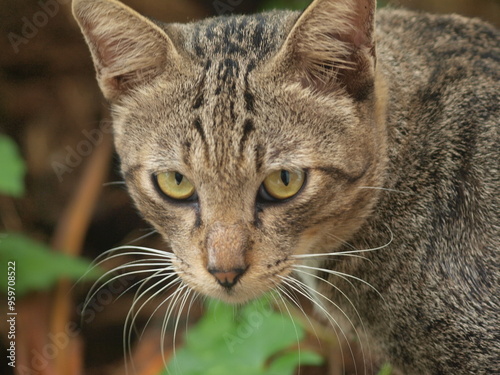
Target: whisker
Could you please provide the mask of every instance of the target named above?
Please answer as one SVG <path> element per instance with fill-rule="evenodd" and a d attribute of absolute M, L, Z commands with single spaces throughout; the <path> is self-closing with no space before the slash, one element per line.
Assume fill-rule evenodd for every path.
<path fill-rule="evenodd" d="M 299 360 L 300 358 L 300 342 L 298 332 L 292 315 L 285 301 L 281 295 L 279 294 L 283 302 L 283 304 L 287 312 L 294 327 L 295 332 L 296 336 L 298 349 L 299 353 Z M 276 287 L 283 293 L 292 301 L 293 301 L 298 304 L 298 302 L 294 301 L 294 299 L 290 297 L 288 293 L 276 283 Z"/>
<path fill-rule="evenodd" d="M 129 244 L 109 249 L 96 257 L 86 274 L 80 278 L 74 286 L 91 271 L 121 257 L 131 257 L 138 256 L 147 258 L 129 261 L 104 272 L 93 284 L 88 292 L 83 311 L 88 307 L 91 301 L 105 286 L 119 278 L 141 274 L 147 276 L 127 287 L 117 298 L 121 297 L 139 284 L 140 285 L 133 298 L 132 304 L 126 316 L 123 329 L 123 347 L 125 355 L 125 371 L 128 375 L 132 369 L 135 373 L 135 366 L 132 351 L 132 335 L 135 329 L 137 320 L 141 312 L 150 302 L 169 289 L 179 285 L 173 293 L 158 304 L 147 320 L 138 337 L 143 336 L 147 327 L 155 314 L 163 305 L 168 303 L 167 312 L 163 321 L 161 337 L 162 357 L 166 368 L 166 362 L 164 346 L 167 325 L 175 306 L 180 302 L 181 306 L 176 321 L 174 335 L 174 344 L 181 313 L 185 307 L 190 297 L 189 310 L 196 297 L 196 293 L 189 290 L 179 277 L 179 273 L 171 263 L 178 258 L 173 252 Z M 156 233 L 155 229 L 134 240 L 133 242 L 139 241 Z M 122 273 L 115 275 L 118 271 Z"/>
<path fill-rule="evenodd" d="M 340 274 L 339 274 L 336 276 L 348 283 L 356 293 L 357 295 L 358 291 L 356 287 L 351 280 L 350 280 L 346 277 Z M 299 270 L 299 266 L 302 266 L 298 264 L 295 264 L 291 267 L 295 270 L 293 271 L 297 271 Z M 312 275 L 315 273 L 310 272 L 306 272 L 305 275 Z"/>
<path fill-rule="evenodd" d="M 321 347 L 321 341 L 315 328 L 315 326 L 311 321 L 308 316 L 299 302 L 289 298 L 287 292 L 280 288 L 278 284 L 276 284 L 276 288 L 277 288 L 287 295 L 287 296 L 305 317 L 311 327 L 313 332 L 315 336 L 318 341 L 318 343 Z M 284 303 L 283 298 L 282 301 Z"/>
<path fill-rule="evenodd" d="M 87 294 L 86 301 L 83 307 L 83 312 L 87 308 L 88 304 L 93 297 L 108 284 L 120 278 L 137 274 L 146 273 L 156 272 L 157 269 L 146 269 L 134 271 L 127 272 L 119 274 L 106 281 L 98 287 L 102 280 L 107 278 L 110 275 L 118 271 L 133 267 L 154 266 L 171 266 L 171 263 L 160 262 L 158 263 L 151 263 L 129 264 L 122 265 L 113 269 L 108 271 L 97 280 L 92 286 Z M 130 287 L 125 290 L 125 292 L 120 294 L 118 298 L 130 289 Z M 160 269 L 166 269 L 165 267 Z"/>
<path fill-rule="evenodd" d="M 385 244 L 381 246 L 373 248 L 356 250 L 348 251 L 344 251 L 329 253 L 307 254 L 302 254 L 292 255 L 292 257 L 296 259 L 309 258 L 327 256 L 334 256 L 354 254 L 377 251 L 377 250 L 381 250 L 389 246 L 390 246 L 394 239 L 394 236 L 392 231 L 388 228 L 390 232 L 391 237 L 389 241 Z"/>
<path fill-rule="evenodd" d="M 168 322 L 173 311 L 178 301 L 181 296 L 183 291 L 189 286 L 183 283 L 176 291 L 171 295 L 176 297 L 170 300 L 168 309 L 163 321 L 162 325 L 161 344 L 162 359 L 165 367 L 166 367 L 168 371 L 167 362 L 165 356 L 165 337 L 168 326 Z M 176 349 L 174 344 L 173 351 L 173 358 L 175 358 Z"/>
<path fill-rule="evenodd" d="M 154 254 L 161 257 L 168 258 L 176 258 L 174 253 L 163 250 L 156 249 L 147 247 L 130 245 L 122 245 L 124 246 L 119 246 L 108 250 L 99 255 L 96 260 L 100 259 L 104 257 L 108 257 L 108 254 L 115 252 L 119 250 L 136 250 L 141 251 L 140 253 L 132 252 L 126 252 L 118 254 L 116 256 L 131 255 L 149 255 Z"/>
<path fill-rule="evenodd" d="M 402 191 L 394 189 L 380 187 L 362 186 L 357 188 L 362 189 L 367 189 L 380 190 L 390 192 L 399 193 L 408 195 L 412 195 L 416 194 L 414 192 L 406 191 Z"/>
<path fill-rule="evenodd" d="M 344 312 L 342 308 L 330 299 L 323 294 L 299 280 L 287 277 L 288 280 L 297 284 L 299 288 L 301 288 L 304 292 L 308 294 L 310 300 L 315 299 L 311 294 L 311 292 L 327 301 L 341 312 L 342 314 L 347 320 L 353 329 L 354 332 L 357 337 L 361 337 L 358 332 L 355 325 L 348 315 Z M 365 365 L 365 374 L 366 372 L 366 358 L 362 344 L 360 347 L 364 365 Z M 359 318 L 363 328 L 363 332 L 366 333 L 366 330 L 364 330 L 364 325 L 362 322 L 361 318 L 357 312 L 357 309 L 353 306 L 358 318 Z M 335 289 L 340 290 L 336 286 Z M 345 294 L 340 291 L 343 295 Z M 330 282 L 329 284 L 333 286 Z M 346 298 L 350 301 L 347 297 Z"/>
<path fill-rule="evenodd" d="M 117 185 L 126 185 L 126 182 L 124 181 L 113 181 L 111 182 L 103 183 L 102 185 L 103 187 L 107 187 Z"/>
<path fill-rule="evenodd" d="M 140 284 L 139 290 L 141 287 L 142 289 L 142 285 L 144 285 L 145 281 L 148 281 L 154 278 L 163 276 L 160 272 L 166 271 L 172 271 L 172 267 L 169 267 L 165 268 L 158 268 L 149 270 L 149 272 L 154 272 L 154 274 L 149 276 L 145 279 L 138 280 L 138 281 L 133 284 L 121 293 L 117 298 L 119 298 L 128 292 L 139 284 Z M 137 292 L 134 294 L 137 295 Z"/>
<path fill-rule="evenodd" d="M 279 291 L 271 291 L 273 292 L 269 293 L 272 297 L 274 301 L 274 305 L 279 309 L 280 313 L 280 315 L 283 315 L 283 312 L 281 308 L 281 304 L 278 300 L 275 294 L 279 294 Z M 276 284 L 277 286 L 277 283 Z"/>
<path fill-rule="evenodd" d="M 141 267 L 145 265 L 149 266 L 152 265 L 160 265 L 164 264 L 166 265 L 170 263 L 172 259 L 174 259 L 177 257 L 164 256 L 160 255 L 159 258 L 161 259 L 150 259 L 145 260 L 143 259 L 139 260 L 131 261 L 107 271 L 102 275 L 94 283 L 88 293 L 92 293 L 94 289 L 103 279 L 107 278 L 110 274 L 114 273 L 119 270 L 126 268 L 127 265 L 137 264 L 137 267 Z M 106 258 L 94 263 L 84 275 L 74 284 L 72 288 L 73 288 L 85 277 L 96 268 L 112 259 L 122 256 L 131 255 L 152 255 L 148 253 L 136 252 L 129 252 L 125 253 L 112 255 Z M 155 264 L 148 264 L 144 263 L 140 264 L 140 262 L 150 262 L 153 260 L 159 262 Z M 98 258 L 102 258 L 102 255 L 95 259 L 98 260 Z M 161 260 L 162 257 L 166 260 Z M 148 272 L 145 269 L 144 272 Z M 108 253 L 109 251 L 105 252 Z"/>
<path fill-rule="evenodd" d="M 354 254 L 352 254 L 349 252 L 338 252 L 336 253 L 317 253 L 303 254 L 291 255 L 292 258 L 297 259 L 303 259 L 316 258 L 324 256 L 342 256 L 356 258 L 371 262 L 371 260 L 366 257 Z"/>
<path fill-rule="evenodd" d="M 158 233 L 158 231 L 154 229 L 148 233 L 135 239 L 131 241 L 128 245 L 138 242 L 146 238 Z"/>
<path fill-rule="evenodd" d="M 143 307 L 162 292 L 166 291 L 177 283 L 179 283 L 179 279 L 177 278 L 171 281 L 166 285 L 162 287 L 157 291 L 150 296 L 146 301 L 142 303 L 141 307 L 134 313 L 135 305 L 140 299 L 150 291 L 159 285 L 165 283 L 169 279 L 173 277 L 177 277 L 177 274 L 171 272 L 166 274 L 160 273 L 153 275 L 144 280 L 136 293 L 134 297 L 134 301 L 129 311 L 129 313 L 133 314 L 131 323 L 131 327 L 135 326 L 135 321 Z M 139 294 L 142 287 L 153 278 L 157 278 L 162 276 L 162 279 L 157 282 L 146 289 Z M 144 333 L 146 328 L 150 321 L 152 317 L 161 306 L 160 303 L 153 312 L 143 328 L 142 332 L 139 337 L 142 337 Z"/>
<path fill-rule="evenodd" d="M 344 338 L 348 345 L 349 350 L 351 354 L 352 358 L 354 358 L 353 350 L 347 338 L 347 337 L 342 328 L 339 324 L 327 310 L 318 302 L 313 298 L 308 297 L 308 295 L 304 293 L 299 289 L 289 282 L 289 278 L 285 278 L 281 277 L 283 278 L 282 283 L 295 290 L 309 300 L 322 311 L 332 326 L 337 327 Z M 339 346 L 341 354 L 342 362 L 346 361 L 344 355 L 341 344 Z M 336 333 L 338 342 L 340 343 L 340 340 L 338 339 L 338 335 L 336 330 L 333 331 Z M 294 280 L 291 277 L 290 280 Z"/>
<path fill-rule="evenodd" d="M 178 327 L 181 315 L 184 308 L 187 300 L 192 290 L 191 288 L 188 288 L 184 290 L 184 295 L 180 304 L 179 308 L 175 322 L 172 341 L 173 353 L 175 357 L 176 340 Z"/>
<path fill-rule="evenodd" d="M 192 306 L 195 302 L 199 295 L 194 289 L 190 289 L 193 293 L 191 297 L 191 301 L 190 301 L 186 315 L 185 334 L 186 336 L 188 329 L 189 316 L 191 311 Z"/>
<path fill-rule="evenodd" d="M 135 305 L 139 302 L 140 298 L 144 295 L 150 290 L 155 287 L 159 284 L 164 283 L 166 279 L 164 277 L 163 279 L 154 284 L 151 288 L 149 288 L 143 292 L 141 294 L 138 298 L 134 298 L 132 305 L 128 312 L 125 320 L 124 329 L 124 333 L 123 337 L 125 350 L 129 349 L 130 353 L 132 346 L 132 333 L 135 322 L 140 312 L 148 302 L 159 294 L 168 289 L 177 283 L 181 283 L 179 279 L 175 279 L 170 282 L 166 285 L 161 288 L 157 291 L 150 297 L 146 301 L 142 303 L 140 307 L 135 312 Z M 142 281 L 142 285 L 146 283 L 154 276 L 149 277 Z M 170 297 L 167 297 L 159 306 L 168 301 Z M 151 319 L 151 315 L 144 328 L 145 331 L 145 328 Z M 170 274 L 170 276 L 175 276 L 175 274 Z M 155 312 L 160 307 L 158 306 Z"/>
<path fill-rule="evenodd" d="M 124 347 L 127 348 L 130 353 L 132 352 L 132 331 L 133 327 L 137 314 L 133 317 L 133 321 L 128 325 L 128 320 L 130 320 L 131 311 L 129 311 L 127 315 L 126 323 L 124 327 Z M 163 287 L 153 295 L 155 296 L 172 286 L 176 283 L 180 283 L 180 279 L 175 279 L 167 285 Z M 164 303 L 168 302 L 175 293 L 173 294 L 164 300 L 163 300 L 160 306 Z M 141 306 L 138 311 L 140 311 L 147 302 L 146 300 Z M 147 321 L 154 315 L 154 312 Z M 134 301 L 134 304 L 138 302 Z M 157 309 L 160 307 L 158 305 Z M 132 354 L 130 357 L 132 358 Z M 147 282 L 147 280 L 144 281 Z"/>
<path fill-rule="evenodd" d="M 158 261 L 161 259 L 171 260 L 176 258 L 175 254 L 166 252 L 159 250 L 141 247 L 122 246 L 108 250 L 96 257 L 88 271 L 80 278 L 78 280 L 73 287 L 77 284 L 93 270 L 103 264 L 113 259 L 123 256 L 130 256 L 134 255 L 149 256 L 153 254 L 159 258 Z M 108 255 L 118 250 L 124 249 L 128 249 L 133 248 L 141 250 L 141 251 L 126 252 L 112 255 Z M 117 267 L 107 272 L 107 274 L 115 272 L 118 267 Z M 132 261 L 125 264 L 131 264 L 135 262 L 145 261 L 143 260 L 136 261 Z M 100 279 L 101 281 L 103 277 L 101 275 Z"/>
<path fill-rule="evenodd" d="M 342 244 L 354 250 L 357 250 L 353 245 L 348 242 L 337 236 L 332 233 L 327 233 L 327 236 L 334 239 L 338 241 Z"/>
<path fill-rule="evenodd" d="M 84 276 L 84 277 L 95 268 L 106 262 L 110 261 L 109 260 L 124 256 L 132 256 L 136 255 L 145 256 L 149 256 L 153 255 L 161 259 L 166 259 L 171 260 L 177 258 L 174 253 L 164 251 L 151 248 L 143 247 L 133 246 L 127 245 L 129 246 L 122 246 L 113 248 L 106 251 L 101 254 L 94 259 L 92 265 Z M 127 249 L 140 250 L 138 251 L 129 251 L 111 255 L 113 253 L 119 250 L 129 250 Z"/>
<path fill-rule="evenodd" d="M 299 273 L 311 276 L 327 284 L 331 287 L 339 292 L 348 302 L 353 309 L 362 327 L 363 332 L 366 336 L 366 332 L 367 332 L 362 319 L 356 307 L 349 297 L 338 287 L 334 284 L 329 281 L 324 279 L 313 273 L 307 272 L 303 270 L 298 269 L 294 269 L 294 272 L 299 272 Z M 305 286 L 310 289 L 316 291 L 315 289 L 311 287 L 304 283 L 304 287 Z M 329 301 L 332 302 L 334 301 Z"/>
<path fill-rule="evenodd" d="M 152 270 L 146 270 L 132 271 L 120 274 L 115 276 L 109 280 L 102 284 L 94 291 L 93 290 L 97 287 L 98 283 L 94 283 L 85 300 L 85 302 L 82 308 L 82 312 L 84 312 L 88 306 L 90 302 L 105 286 L 114 281 L 123 277 L 149 272 L 154 272 L 158 269 L 154 269 Z M 120 298 L 124 294 L 129 291 L 129 290 L 141 281 L 138 281 L 124 290 L 116 299 Z M 108 273 L 112 273 L 111 271 Z"/>
<path fill-rule="evenodd" d="M 355 276 L 337 271 L 322 268 L 303 265 L 294 265 L 294 267 L 303 268 L 314 270 L 331 274 L 336 276 L 341 277 L 351 278 L 360 282 L 366 285 L 376 292 L 379 296 L 385 303 L 385 300 L 381 293 L 373 286 L 371 284 L 364 280 Z"/>
<path fill-rule="evenodd" d="M 127 252 L 119 254 L 112 255 L 106 256 L 114 251 L 121 249 L 125 249 L 129 247 L 123 246 L 124 247 L 119 247 L 108 250 L 96 257 L 89 268 L 73 285 L 70 290 L 71 291 L 86 277 L 87 277 L 89 273 L 93 271 L 98 267 L 112 259 L 122 256 L 133 255 L 144 255 L 148 256 L 152 253 L 160 258 L 169 260 L 176 259 L 176 255 L 172 253 L 168 253 L 148 248 L 141 248 L 144 249 L 148 249 L 141 252 Z M 88 294 L 92 293 L 95 287 L 104 279 L 121 267 L 119 266 L 105 272 L 105 274 L 100 276 L 97 281 L 94 282 Z M 125 264 L 130 264 L 134 263 L 133 261 Z"/>

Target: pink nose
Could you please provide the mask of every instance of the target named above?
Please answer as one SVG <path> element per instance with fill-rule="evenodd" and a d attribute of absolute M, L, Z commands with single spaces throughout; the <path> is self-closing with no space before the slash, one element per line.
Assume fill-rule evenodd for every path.
<path fill-rule="evenodd" d="M 209 267 L 208 271 L 215 277 L 219 284 L 225 288 L 229 289 L 233 287 L 237 282 L 241 276 L 245 271 L 245 269 L 238 268 L 227 271 L 223 271 L 215 269 L 210 269 Z"/>

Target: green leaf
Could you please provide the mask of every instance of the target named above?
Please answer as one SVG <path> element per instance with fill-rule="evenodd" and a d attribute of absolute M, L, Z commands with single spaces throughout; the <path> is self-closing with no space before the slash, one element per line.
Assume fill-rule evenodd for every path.
<path fill-rule="evenodd" d="M 202 375 L 292 375 L 298 364 L 315 364 L 320 363 L 322 359 L 317 354 L 309 352 L 290 351 L 289 348 L 301 341 L 304 335 L 304 330 L 299 324 L 287 316 L 276 313 L 266 301 L 262 300 L 257 300 L 240 309 L 217 301 L 210 301 L 203 317 L 198 323 L 188 331 L 184 346 L 176 354 L 163 374 Z M 271 357 L 273 361 L 269 364 Z"/>
<path fill-rule="evenodd" d="M 322 364 L 324 360 L 319 354 L 314 352 L 308 351 L 294 351 L 285 354 L 273 361 L 268 370 L 265 374 L 270 375 L 293 374 L 298 365 L 301 364 L 315 365 L 318 366 Z"/>
<path fill-rule="evenodd" d="M 11 196 L 18 197 L 22 196 L 24 193 L 24 181 L 23 181 L 26 169 L 24 162 L 21 158 L 17 145 L 13 140 L 6 136 L 0 134 L 0 192 Z"/>
<path fill-rule="evenodd" d="M 7 276 L 7 269 L 11 262 L 15 262 L 15 288 L 17 297 L 21 297 L 31 291 L 44 290 L 50 290 L 60 278 L 68 278 L 72 280 L 77 280 L 81 278 L 85 280 L 95 280 L 102 274 L 95 270 L 88 272 L 91 266 L 90 262 L 80 258 L 71 257 L 62 253 L 56 252 L 52 250 L 44 244 L 36 242 L 21 234 L 8 234 L 4 233 L 0 235 L 0 269 L 3 274 Z M 0 286 L 0 292 L 6 293 L 8 289 L 7 283 L 4 279 Z"/>
<path fill-rule="evenodd" d="M 310 0 L 268 0 L 264 1 L 261 7 L 260 6 L 261 10 L 280 9 L 302 10 L 306 9 L 308 5 L 313 1 Z M 377 7 L 380 8 L 388 5 L 390 0 L 377 0 Z"/>
<path fill-rule="evenodd" d="M 377 8 L 381 8 L 387 6 L 389 4 L 389 0 L 377 0 Z"/>
<path fill-rule="evenodd" d="M 311 3 L 311 0 L 268 0 L 264 2 L 260 10 L 280 9 L 303 10 Z"/>
<path fill-rule="evenodd" d="M 386 363 L 387 364 L 384 364 L 380 370 L 377 375 L 391 375 L 392 373 L 392 366 L 390 364 Z"/>

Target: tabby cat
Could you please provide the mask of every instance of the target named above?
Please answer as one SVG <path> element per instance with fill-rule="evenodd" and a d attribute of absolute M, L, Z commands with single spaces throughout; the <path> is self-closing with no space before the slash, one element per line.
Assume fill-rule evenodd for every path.
<path fill-rule="evenodd" d="M 166 24 L 145 18 L 116 0 L 73 0 L 73 11 L 92 53 L 99 85 L 112 107 L 115 141 L 125 181 L 138 209 L 171 246 L 173 269 L 191 291 L 233 303 L 243 303 L 271 290 L 310 295 L 328 320 L 347 326 L 339 334 L 364 331 L 381 353 L 405 374 L 500 374 L 499 273 L 499 117 L 500 32 L 486 23 L 453 15 L 437 16 L 397 10 L 376 10 L 376 0 L 316 0 L 303 12 L 277 11 L 247 16 L 218 17 L 186 24 Z"/>

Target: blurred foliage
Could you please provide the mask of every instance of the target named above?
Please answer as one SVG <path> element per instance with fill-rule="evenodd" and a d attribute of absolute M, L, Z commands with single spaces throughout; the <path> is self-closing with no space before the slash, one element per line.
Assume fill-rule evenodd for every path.
<path fill-rule="evenodd" d="M 25 162 L 21 159 L 17 144 L 9 137 L 0 134 L 0 193 L 16 197 L 21 197 L 24 193 L 24 185 L 23 181 L 26 170 Z"/>
<path fill-rule="evenodd" d="M 22 234 L 10 234 L 2 233 L 0 239 L 0 264 L 5 265 L 9 262 L 16 261 L 16 296 L 19 298 L 32 291 L 49 290 L 54 287 L 58 280 L 62 278 L 67 278 L 73 280 L 96 280 L 101 274 L 94 269 L 90 272 L 88 272 L 91 263 L 80 258 L 71 257 L 62 253 L 53 251 L 45 244 L 34 241 Z M 0 287 L 0 292 L 7 294 L 7 283 L 2 283 Z M 2 269 L 7 268 L 2 266 Z"/>
<path fill-rule="evenodd" d="M 88 273 L 90 263 L 82 259 L 68 256 L 59 252 L 52 251 L 47 245 L 34 241 L 22 234 L 0 233 L 0 265 L 6 270 L 8 262 L 16 262 L 16 278 L 15 282 L 16 296 L 21 297 L 31 291 L 48 290 L 52 288 L 60 278 L 64 277 L 74 280 L 82 279 L 89 280 L 96 280 L 100 274 L 95 269 Z M 18 198 L 23 196 L 25 190 L 24 181 L 26 166 L 20 155 L 17 145 L 12 139 L 0 134 L 0 158 L 1 162 L 0 169 L 0 192 L 5 195 Z M 2 283 L 0 287 L 0 293 L 8 294 L 8 283 Z"/>
<path fill-rule="evenodd" d="M 309 4 L 312 1 L 308 0 L 269 0 L 264 2 L 261 8 L 262 10 L 279 9 L 283 9 L 283 8 L 287 9 L 302 10 L 306 8 Z"/>
<path fill-rule="evenodd" d="M 311 2 L 311 0 L 268 0 L 264 1 L 261 7 L 261 10 L 280 9 L 304 10 Z M 377 3 L 378 7 L 387 6 L 390 0 L 378 0 Z"/>
<path fill-rule="evenodd" d="M 384 364 L 380 370 L 377 375 L 391 375 L 392 373 L 392 366 L 390 364 L 386 363 L 387 364 Z"/>
<path fill-rule="evenodd" d="M 395 8 L 405 8 L 436 13 L 456 13 L 471 17 L 479 17 L 492 23 L 498 26 L 500 25 L 500 0 L 377 0 L 377 8 L 388 6 Z M 263 10 L 276 9 L 285 9 L 304 10 L 313 0 L 264 0 L 259 2 L 259 9 Z"/>
<path fill-rule="evenodd" d="M 320 365 L 323 361 L 321 356 L 313 352 L 305 350 L 300 350 L 300 343 L 304 336 L 304 330 L 299 323 L 288 316 L 273 311 L 271 305 L 263 298 L 239 308 L 213 300 L 208 303 L 206 312 L 201 320 L 187 332 L 184 346 L 178 351 L 166 370 L 161 374 L 166 375 L 174 374 L 191 375 L 292 375 L 299 364 L 306 365 Z M 292 349 L 295 345 L 299 345 L 299 349 Z"/>

